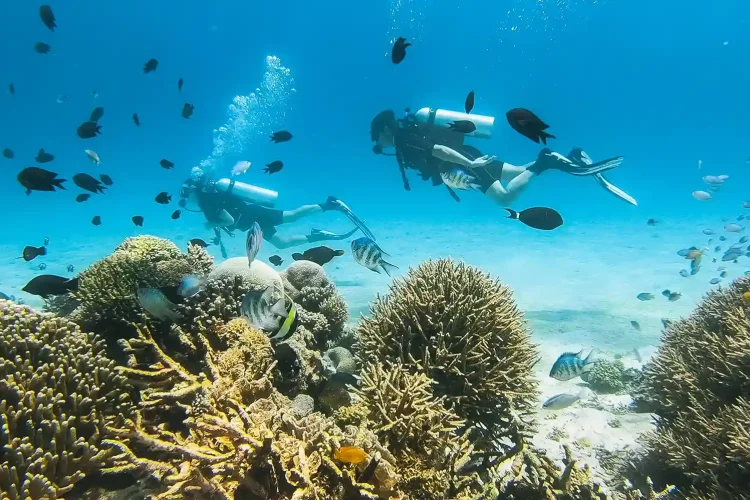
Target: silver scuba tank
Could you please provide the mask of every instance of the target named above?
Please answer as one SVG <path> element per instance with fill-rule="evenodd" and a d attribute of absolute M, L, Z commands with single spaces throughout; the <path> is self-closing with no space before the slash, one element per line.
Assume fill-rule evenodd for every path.
<path fill-rule="evenodd" d="M 214 187 L 217 192 L 227 193 L 228 192 L 233 196 L 248 202 L 255 203 L 266 206 L 273 207 L 278 197 L 278 193 L 275 191 L 226 178 L 218 179 L 214 184 Z"/>
<path fill-rule="evenodd" d="M 453 122 L 463 120 L 468 120 L 475 124 L 476 130 L 469 134 L 465 134 L 465 136 L 487 139 L 491 138 L 495 118 L 493 117 L 439 109 L 428 108 L 426 107 L 420 109 L 413 115 L 416 122 L 423 124 L 432 124 L 437 126 L 446 128 Z"/>

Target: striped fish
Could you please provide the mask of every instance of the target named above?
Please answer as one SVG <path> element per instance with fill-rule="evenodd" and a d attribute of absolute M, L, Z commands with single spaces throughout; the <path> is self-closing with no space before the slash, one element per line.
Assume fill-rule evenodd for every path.
<path fill-rule="evenodd" d="M 254 222 L 252 226 L 247 232 L 246 245 L 246 251 L 248 259 L 248 264 L 251 265 L 261 248 L 263 236 L 262 231 L 258 223 Z"/>
<path fill-rule="evenodd" d="M 478 189 L 480 186 L 476 182 L 476 178 L 465 170 L 457 167 L 447 172 L 441 172 L 440 175 L 445 185 L 449 187 L 457 190 Z"/>
<path fill-rule="evenodd" d="M 271 339 L 282 340 L 290 335 L 296 327 L 298 320 L 296 309 L 293 301 L 284 295 L 276 301 L 274 294 L 274 287 L 270 286 L 263 291 L 249 291 L 243 298 L 240 311 L 242 315 L 252 327 L 264 331 Z"/>
<path fill-rule="evenodd" d="M 366 237 L 362 237 L 351 242 L 352 253 L 357 263 L 375 272 L 380 273 L 379 267 L 382 267 L 389 277 L 391 269 L 398 269 L 398 267 L 389 263 L 384 260 L 383 255 L 390 255 L 385 252 L 372 240 Z"/>
<path fill-rule="evenodd" d="M 583 350 L 577 353 L 567 352 L 560 355 L 553 365 L 549 376 L 561 381 L 566 381 L 577 377 L 591 369 L 592 365 L 598 361 L 596 357 L 598 351 L 594 348 L 585 359 L 582 358 Z"/>

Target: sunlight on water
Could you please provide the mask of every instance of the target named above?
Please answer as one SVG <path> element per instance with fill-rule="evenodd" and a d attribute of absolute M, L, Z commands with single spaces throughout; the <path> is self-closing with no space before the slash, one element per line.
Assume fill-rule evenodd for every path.
<path fill-rule="evenodd" d="M 603 3 L 603 0 L 513 0 L 505 12 L 505 17 L 499 19 L 498 32 L 523 32 L 527 31 L 536 32 L 553 32 L 565 29 L 567 20 L 572 16 L 578 16 L 581 6 L 589 9 L 592 5 Z"/>
<path fill-rule="evenodd" d="M 203 171 L 213 171 L 222 166 L 225 156 L 241 153 L 250 145 L 257 136 L 268 135 L 277 124 L 282 122 L 286 116 L 289 98 L 296 90 L 290 69 L 282 65 L 280 59 L 275 56 L 266 56 L 266 69 L 259 87 L 249 94 L 236 96 L 227 109 L 228 118 L 225 124 L 213 130 L 213 149 L 211 155 L 200 162 L 200 166 Z"/>
<path fill-rule="evenodd" d="M 421 41 L 423 32 L 425 13 L 428 8 L 429 0 L 391 0 L 390 7 L 391 22 L 388 31 L 389 44 L 393 44 L 398 36 L 405 36 L 398 33 L 408 33 L 408 38 L 412 41 Z"/>

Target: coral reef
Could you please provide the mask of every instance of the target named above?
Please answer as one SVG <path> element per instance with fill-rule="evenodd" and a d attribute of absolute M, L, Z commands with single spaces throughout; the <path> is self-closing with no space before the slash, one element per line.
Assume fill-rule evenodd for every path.
<path fill-rule="evenodd" d="M 747 487 L 750 482 L 750 361 L 750 306 L 743 296 L 750 291 L 750 278 L 744 277 L 737 280 L 728 288 L 710 292 L 688 318 L 671 323 L 663 332 L 662 341 L 656 356 L 645 368 L 644 387 L 659 416 L 655 433 L 649 435 L 646 444 L 648 452 L 639 466 L 640 470 L 647 470 L 658 485 L 676 484 L 681 493 L 691 498 L 750 498 Z"/>
<path fill-rule="evenodd" d="M 283 290 L 283 283 L 281 277 L 278 272 L 260 260 L 254 260 L 248 267 L 248 261 L 247 257 L 235 257 L 225 260 L 212 269 L 208 276 L 208 282 L 231 280 L 238 276 L 242 281 L 242 287 L 245 291 L 261 291 L 271 286 L 278 290 Z"/>
<path fill-rule="evenodd" d="M 116 424 L 116 415 L 127 416 L 132 409 L 129 396 L 125 390 L 124 378 L 116 374 L 114 361 L 105 357 L 104 342 L 93 334 L 83 332 L 74 324 L 60 318 L 42 315 L 27 307 L 0 300 L 0 499 L 31 499 L 58 498 L 69 491 L 89 473 L 107 465 L 108 453 L 102 443 L 105 426 Z"/>
<path fill-rule="evenodd" d="M 596 392 L 601 393 L 621 393 L 627 390 L 633 380 L 638 373 L 638 370 L 627 370 L 621 360 L 601 360 L 594 364 L 590 371 L 582 374 L 581 379 L 588 383 L 590 388 Z"/>
<path fill-rule="evenodd" d="M 285 289 L 293 300 L 297 300 L 301 289 L 306 287 L 321 288 L 325 287 L 331 283 L 322 266 L 310 261 L 302 260 L 293 262 L 281 275 L 284 282 Z"/>
<path fill-rule="evenodd" d="M 97 262 L 79 274 L 79 288 L 73 295 L 80 305 L 70 317 L 85 330 L 90 330 L 105 335 L 112 329 L 120 329 L 122 325 L 139 319 L 143 313 L 136 297 L 136 292 L 139 287 L 177 287 L 185 276 L 195 274 L 202 276 L 210 269 L 212 260 L 203 248 L 191 245 L 187 254 L 183 254 L 171 241 L 151 236 L 144 235 L 128 238 L 116 248 L 112 254 Z"/>
<path fill-rule="evenodd" d="M 433 391 L 436 396 L 445 396 L 444 403 L 470 426 L 476 428 L 479 440 L 474 443 L 480 448 L 494 448 L 505 437 L 516 443 L 520 434 L 528 435 L 533 418 L 537 396 L 537 384 L 532 375 L 532 368 L 537 359 L 537 352 L 523 318 L 513 299 L 511 290 L 478 270 L 462 263 L 444 259 L 424 262 L 410 271 L 405 279 L 393 281 L 389 295 L 378 298 L 371 309 L 371 317 L 362 319 L 357 330 L 359 341 L 358 357 L 366 363 L 383 363 L 402 366 L 413 373 L 422 373 L 436 382 Z"/>

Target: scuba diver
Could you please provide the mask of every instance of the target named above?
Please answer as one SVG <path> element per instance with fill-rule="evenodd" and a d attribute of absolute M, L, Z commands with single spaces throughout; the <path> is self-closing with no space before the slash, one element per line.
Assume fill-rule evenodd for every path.
<path fill-rule="evenodd" d="M 374 241 L 374 236 L 360 219 L 356 217 L 345 203 L 331 196 L 322 204 L 304 205 L 292 210 L 280 210 L 272 208 L 278 195 L 276 192 L 249 184 L 225 178 L 214 181 L 208 178 L 199 167 L 194 167 L 190 178 L 184 182 L 180 192 L 180 206 L 188 211 L 202 212 L 206 219 L 208 226 L 214 228 L 217 243 L 221 245 L 220 235 L 222 230 L 233 237 L 234 230 L 247 231 L 256 221 L 261 227 L 264 239 L 280 250 L 295 246 L 314 242 L 347 239 L 359 229 Z M 355 224 L 355 228 L 345 234 L 338 234 L 323 230 L 313 229 L 309 235 L 282 235 L 277 232 L 277 226 L 297 221 L 306 217 L 328 211 L 337 211 L 343 213 Z M 188 204 L 197 206 L 197 210 L 188 208 Z"/>
<path fill-rule="evenodd" d="M 576 148 L 566 157 L 547 148 L 541 150 L 536 160 L 525 165 L 519 166 L 496 160 L 494 156 L 485 156 L 477 149 L 464 143 L 464 137 L 490 138 L 494 122 L 494 117 L 427 108 L 423 108 L 412 114 L 407 108 L 405 118 L 397 119 L 393 111 L 387 110 L 380 113 L 372 120 L 370 132 L 374 153 L 396 157 L 405 190 L 411 190 L 405 169 L 416 169 L 423 180 L 431 180 L 434 187 L 444 183 L 453 199 L 461 201 L 446 180 L 456 175 L 456 169 L 463 167 L 471 177 L 471 185 L 500 205 L 507 206 L 520 194 L 534 176 L 552 168 L 575 176 L 592 176 L 607 190 L 630 204 L 637 205 L 636 200 L 603 177 L 602 173 L 617 167 L 623 162 L 622 156 L 594 163 L 580 148 Z M 472 122 L 476 129 L 469 133 L 461 133 L 454 130 L 458 122 Z M 389 154 L 384 152 L 384 148 L 394 148 L 395 152 Z"/>

